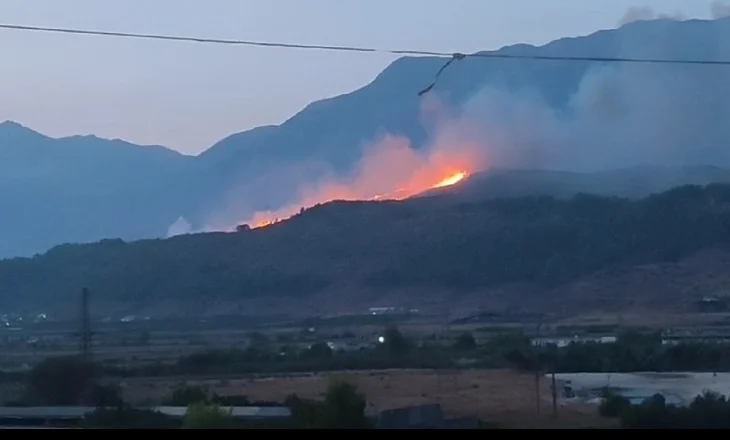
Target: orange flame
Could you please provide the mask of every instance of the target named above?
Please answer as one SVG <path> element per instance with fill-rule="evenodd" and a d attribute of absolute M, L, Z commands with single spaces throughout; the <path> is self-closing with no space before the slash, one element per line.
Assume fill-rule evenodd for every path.
<path fill-rule="evenodd" d="M 476 168 L 486 169 L 488 162 L 480 145 L 460 139 L 461 134 L 452 136 L 447 133 L 435 139 L 437 145 L 428 150 L 415 150 L 406 138 L 394 136 L 386 136 L 369 148 L 348 180 L 326 179 L 301 188 L 298 201 L 274 210 L 257 212 L 246 222 L 252 229 L 266 227 L 292 217 L 303 209 L 336 200 L 345 201 L 368 200 L 372 201 L 389 200 L 403 200 L 430 190 L 455 185 L 467 178 Z"/>
<path fill-rule="evenodd" d="M 440 188 L 453 185 L 459 182 L 464 179 L 467 175 L 466 171 L 460 171 L 445 178 L 431 188 Z"/>
<path fill-rule="evenodd" d="M 252 229 L 260 228 L 272 225 L 278 222 L 278 219 L 266 219 L 258 221 L 256 224 L 253 225 Z"/>
<path fill-rule="evenodd" d="M 427 190 L 432 189 L 441 188 L 454 185 L 462 181 L 469 175 L 467 171 L 460 171 L 452 172 L 434 183 L 429 185 L 423 185 L 423 179 L 416 176 L 408 186 L 400 188 L 392 192 L 388 193 L 380 194 L 370 197 L 359 198 L 355 197 L 338 197 L 342 200 L 369 200 L 373 201 L 384 200 L 402 200 L 410 197 Z M 257 213 L 252 222 L 251 229 L 257 229 L 267 227 L 292 217 L 294 215 L 283 216 L 279 218 L 270 213 Z M 328 202 L 339 198 L 337 197 L 332 197 Z"/>

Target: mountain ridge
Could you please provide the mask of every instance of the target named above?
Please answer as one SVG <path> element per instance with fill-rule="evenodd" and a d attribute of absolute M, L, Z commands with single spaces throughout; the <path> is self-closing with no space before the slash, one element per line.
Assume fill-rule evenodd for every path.
<path fill-rule="evenodd" d="M 227 136 L 197 156 L 185 156 L 164 148 L 135 148 L 134 144 L 92 137 L 69 137 L 21 142 L 9 140 L 9 126 L 0 127 L 0 204 L 8 215 L 0 219 L 0 257 L 35 254 L 63 242 L 85 242 L 117 237 L 127 240 L 166 236 L 169 226 L 182 216 L 197 230 L 218 224 L 230 226 L 251 217 L 255 211 L 275 209 L 295 201 L 302 189 L 329 176 L 348 178 L 384 134 L 403 137 L 413 149 L 427 150 L 439 135 L 437 122 L 416 93 L 431 82 L 446 60 L 436 57 L 405 57 L 395 60 L 370 83 L 350 93 L 311 103 L 280 125 L 260 127 Z M 612 170 L 645 163 L 676 167 L 707 164 L 730 167 L 730 154 L 722 145 L 730 135 L 724 120 L 730 112 L 730 91 L 720 74 L 692 67 L 682 68 L 683 77 L 638 66 L 605 67 L 605 63 L 584 61 L 566 62 L 474 58 L 463 59 L 446 69 L 427 100 L 437 99 L 448 118 L 469 118 L 490 135 L 487 144 L 498 168 L 582 170 L 596 164 Z M 661 20 L 630 23 L 618 29 L 598 31 L 586 36 L 562 38 L 541 46 L 514 44 L 487 53 L 516 53 L 559 56 L 623 56 L 661 58 L 730 59 L 730 19 L 681 21 Z M 30 155 L 36 142 L 53 143 L 53 147 Z M 59 144 L 79 151 L 60 156 Z M 671 181 L 672 186 L 699 180 Z"/>
<path fill-rule="evenodd" d="M 592 313 L 605 307 L 603 295 L 615 295 L 615 306 L 656 301 L 656 295 L 633 290 L 618 292 L 599 286 L 610 273 L 611 285 L 620 285 L 624 273 L 637 284 L 642 278 L 630 274 L 647 265 L 683 264 L 704 252 L 706 266 L 730 260 L 730 184 L 714 184 L 707 186 L 686 186 L 636 200 L 582 194 L 563 200 L 541 195 L 455 202 L 447 195 L 383 202 L 332 202 L 311 208 L 289 220 L 261 229 L 231 233 L 209 233 L 139 241 L 105 240 L 95 244 L 57 246 L 44 255 L 0 261 L 0 298 L 6 309 L 30 312 L 64 311 L 75 314 L 79 287 L 88 286 L 94 293 L 94 308 L 101 313 L 202 314 L 215 310 L 231 312 L 243 308 L 249 315 L 276 308 L 284 314 L 353 312 L 382 301 L 424 310 L 435 307 L 448 308 L 450 304 L 469 298 L 469 307 L 545 307 L 554 310 L 570 308 L 572 313 Z M 724 286 L 708 269 L 705 278 L 688 281 L 691 272 L 676 272 L 684 287 L 661 307 L 680 310 L 697 295 Z"/>
<path fill-rule="evenodd" d="M 48 141 L 97 141 L 100 143 L 121 145 L 131 147 L 135 147 L 153 149 L 162 149 L 175 155 L 190 157 L 191 156 L 162 145 L 154 145 L 138 144 L 119 138 L 107 138 L 101 137 L 95 134 L 78 134 L 56 137 L 49 136 L 18 121 L 10 120 L 0 121 L 0 139 L 7 139 L 12 136 L 41 139 Z M 11 143 L 2 143 L 0 147 L 10 148 Z"/>

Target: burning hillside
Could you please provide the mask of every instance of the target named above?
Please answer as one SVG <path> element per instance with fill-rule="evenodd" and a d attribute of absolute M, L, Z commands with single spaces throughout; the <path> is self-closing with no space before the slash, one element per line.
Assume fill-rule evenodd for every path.
<path fill-rule="evenodd" d="M 483 161 L 479 160 L 478 149 L 471 145 L 460 144 L 447 150 L 421 152 L 414 150 L 406 140 L 396 137 L 388 137 L 378 144 L 362 161 L 359 168 L 353 177 L 345 181 L 333 179 L 324 180 L 318 184 L 307 188 L 302 191 L 297 202 L 276 210 L 256 212 L 245 224 L 254 229 L 264 227 L 289 218 L 306 208 L 336 200 L 354 201 L 359 200 L 402 200 L 433 189 L 454 185 L 462 181 L 475 171 L 479 170 Z"/>
<path fill-rule="evenodd" d="M 415 180 L 409 183 L 407 186 L 401 187 L 391 192 L 379 194 L 369 197 L 346 197 L 348 196 L 326 198 L 307 206 L 302 205 L 298 208 L 292 206 L 276 212 L 264 212 L 254 215 L 252 222 L 248 223 L 252 229 L 256 229 L 268 226 L 287 219 L 304 209 L 314 206 L 314 205 L 336 200 L 369 200 L 373 201 L 386 200 L 402 200 L 426 191 L 432 189 L 440 188 L 457 184 L 469 176 L 469 172 L 462 170 L 451 170 L 442 175 L 443 177 L 431 180 L 436 183 L 429 184 L 424 180 Z M 343 190 L 343 194 L 347 192 Z"/>

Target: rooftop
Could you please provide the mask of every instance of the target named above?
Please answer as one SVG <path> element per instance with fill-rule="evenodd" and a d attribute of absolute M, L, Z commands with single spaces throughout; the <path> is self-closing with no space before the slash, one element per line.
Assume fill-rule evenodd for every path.
<path fill-rule="evenodd" d="M 0 419 L 42 419 L 71 420 L 84 418 L 88 414 L 94 411 L 96 407 L 74 406 L 57 406 L 53 407 L 0 407 Z M 230 407 L 233 417 L 246 418 L 285 418 L 291 416 L 291 410 L 287 407 L 238 406 L 234 407 Z M 171 417 L 182 418 L 187 411 L 187 407 L 165 406 L 158 406 L 159 407 L 136 408 L 151 410 L 160 412 Z"/>

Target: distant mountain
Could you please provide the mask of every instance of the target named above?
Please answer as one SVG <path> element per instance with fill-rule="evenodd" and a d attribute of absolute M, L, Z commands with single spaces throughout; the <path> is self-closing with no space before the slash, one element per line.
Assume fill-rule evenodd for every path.
<path fill-rule="evenodd" d="M 0 123 L 0 204 L 2 211 L 0 218 L 0 256 L 26 255 L 44 251 L 57 244 L 68 242 L 93 242 L 109 237 L 123 237 L 131 239 L 164 235 L 183 207 L 183 200 L 177 190 L 192 159 L 159 146 L 142 147 L 117 140 L 105 140 L 90 136 L 78 136 L 56 139 L 47 137 L 13 122 Z"/>
<path fill-rule="evenodd" d="M 296 199 L 301 188 L 327 175 L 346 176 L 357 168 L 371 141 L 386 133 L 407 138 L 415 149 L 426 149 L 440 133 L 423 104 L 438 96 L 449 118 L 468 121 L 484 134 L 480 140 L 496 168 L 601 171 L 600 177 L 565 173 L 553 185 L 532 185 L 543 193 L 553 186 L 558 193 L 602 187 L 620 195 L 641 195 L 684 183 L 702 183 L 725 180 L 724 168 L 730 168 L 730 123 L 730 87 L 724 67 L 700 66 L 607 64 L 600 61 L 532 61 L 472 57 L 456 62 L 443 72 L 431 94 L 419 99 L 417 92 L 432 81 L 445 59 L 404 57 L 395 61 L 367 86 L 348 94 L 312 103 L 281 125 L 261 127 L 225 138 L 194 159 L 159 147 L 143 147 L 91 137 L 49 138 L 13 123 L 0 124 L 0 257 L 42 252 L 55 244 L 113 238 L 163 237 L 180 216 L 196 230 L 219 220 L 230 225 L 260 210 L 275 209 Z M 631 23 L 615 30 L 605 30 L 583 37 L 561 39 L 540 47 L 518 44 L 482 54 L 730 60 L 730 19 L 681 21 L 661 20 Z M 604 173 L 607 169 L 629 169 L 649 165 L 627 183 L 624 172 Z M 485 185 L 493 185 L 502 178 L 493 173 Z"/>

